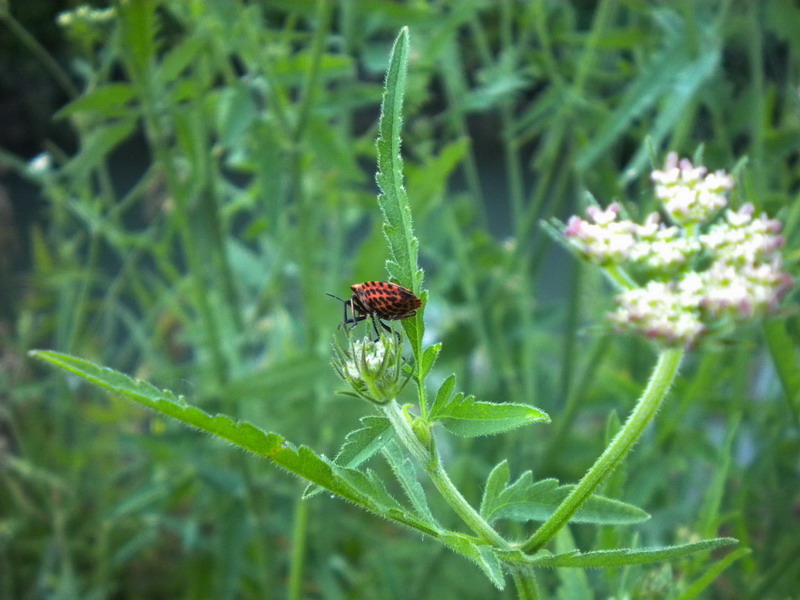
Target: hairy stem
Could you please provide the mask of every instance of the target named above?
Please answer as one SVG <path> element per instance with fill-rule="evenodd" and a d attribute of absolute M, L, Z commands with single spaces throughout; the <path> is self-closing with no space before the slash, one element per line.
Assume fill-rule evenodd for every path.
<path fill-rule="evenodd" d="M 661 405 L 676 375 L 683 356 L 683 351 L 678 349 L 670 349 L 662 351 L 646 388 L 623 427 L 577 485 L 556 510 L 521 547 L 525 553 L 534 553 L 550 541 L 625 458 L 653 418 Z"/>

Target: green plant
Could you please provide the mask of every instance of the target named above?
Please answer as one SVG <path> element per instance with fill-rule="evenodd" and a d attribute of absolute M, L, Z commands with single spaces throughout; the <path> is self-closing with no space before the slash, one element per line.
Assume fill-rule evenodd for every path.
<path fill-rule="evenodd" d="M 0 176 L 20 220 L 9 238 L 6 197 L 0 192 L 0 432 L 0 597 L 170 597 L 483 598 L 498 594 L 488 578 L 460 555 L 347 503 L 332 502 L 271 466 L 154 413 L 26 359 L 29 348 L 55 348 L 181 392 L 204 411 L 258 424 L 345 465 L 373 448 L 342 442 L 362 417 L 355 441 L 383 443 L 379 454 L 414 461 L 395 441 L 384 409 L 335 394 L 329 342 L 342 312 L 322 292 L 344 295 L 349 283 L 385 277 L 387 247 L 371 184 L 383 75 L 391 41 L 403 25 L 413 28 L 402 130 L 405 180 L 425 277 L 424 343 L 442 343 L 427 379 L 428 420 L 421 418 L 412 347 L 337 337 L 349 390 L 363 398 L 392 396 L 416 438 L 432 441 L 454 487 L 504 539 L 523 542 L 571 491 L 556 482 L 576 481 L 613 440 L 653 366 L 653 344 L 616 334 L 603 318 L 610 309 L 609 279 L 569 258 L 536 225 L 574 213 L 583 188 L 631 222 L 654 210 L 647 162 L 668 147 L 687 155 L 702 143 L 705 164 L 727 167 L 746 154 L 731 201 L 781 216 L 788 249 L 797 246 L 796 153 L 800 137 L 796 110 L 797 10 L 788 3 L 559 3 L 474 0 L 388 3 L 337 1 L 248 3 L 143 0 L 95 12 L 84 7 L 52 20 L 47 2 L 0 5 L 0 111 L 17 104 L 0 133 Z M 701 343 L 685 355 L 671 394 L 642 440 L 603 484 L 600 493 L 649 510 L 636 525 L 595 522 L 611 505 L 590 500 L 545 547 L 556 554 L 690 544 L 724 535 L 737 538 L 753 552 L 698 553 L 656 565 L 536 569 L 541 594 L 561 598 L 655 597 L 784 598 L 796 590 L 798 545 L 792 530 L 797 448 L 797 317 L 790 303 L 776 318 Z M 553 424 L 514 428 L 500 435 L 464 437 L 474 423 L 447 417 L 430 424 L 443 382 L 451 389 L 447 411 L 472 409 L 464 390 L 490 405 L 525 403 L 546 410 Z M 444 529 L 476 537 L 444 500 L 421 467 L 414 469 L 429 509 Z M 357 464 L 413 515 L 420 512 L 387 459 Z M 25 121 L 31 133 L 49 132 L 23 146 L 5 146 Z M 540 512 L 512 508 L 535 491 L 542 499 Z M 481 505 L 488 474 L 500 499 Z M 612 282 L 647 274 L 641 263 Z M 619 311 L 615 326 L 635 331 Z M 719 334 L 734 320 L 713 323 Z"/>
<path fill-rule="evenodd" d="M 641 521 L 647 514 L 636 507 L 593 495 L 631 450 L 664 401 L 683 357 L 680 349 L 665 349 L 636 408 L 602 455 L 577 486 L 557 488 L 552 480 L 533 481 L 528 474 L 510 484 L 508 462 L 498 464 L 487 479 L 480 511 L 469 504 L 445 471 L 432 428 L 439 423 L 453 433 L 469 437 L 494 434 L 546 419 L 545 413 L 524 404 L 483 402 L 455 391 L 455 376 L 451 376 L 440 387 L 432 403 L 427 396 L 427 379 L 442 345 L 423 346 L 423 311 L 416 316 L 402 321 L 413 355 L 413 367 L 406 366 L 394 337 L 384 335 L 367 350 L 364 342 L 350 342 L 350 350 L 339 348 L 338 370 L 357 392 L 380 406 L 380 415 L 365 418 L 363 427 L 351 433 L 335 461 L 329 461 L 305 446 L 295 447 L 279 434 L 268 433 L 247 422 L 238 422 L 225 415 L 212 416 L 164 391 L 80 359 L 49 351 L 36 351 L 31 354 L 119 394 L 227 440 L 302 477 L 312 483 L 382 517 L 417 530 L 477 563 L 497 588 L 504 589 L 504 571 L 512 574 L 519 598 L 537 598 L 535 567 L 618 567 L 673 559 L 735 543 L 734 539 L 722 538 L 659 548 L 615 548 L 582 553 L 574 550 L 553 554 L 544 548 L 574 517 L 579 522 L 630 524 Z M 418 241 L 412 229 L 412 216 L 404 188 L 400 152 L 400 128 L 408 49 L 408 30 L 403 30 L 395 43 L 386 80 L 378 145 L 378 182 L 382 192 L 379 198 L 390 255 L 387 265 L 390 277 L 426 299 L 422 286 L 422 272 L 417 265 Z M 425 473 L 448 505 L 471 531 L 470 535 L 443 527 L 431 512 L 425 492 L 417 477 L 417 468 Z M 357 468 L 381 449 L 411 505 L 404 505 L 391 495 L 375 472 Z M 500 535 L 490 522 L 503 517 L 524 521 L 544 519 L 544 523 L 524 543 L 518 544 Z M 375 385 L 391 378 L 395 383 L 403 370 L 408 368 L 416 384 L 418 415 L 396 403 L 400 387 Z M 379 366 L 373 370 L 367 353 L 381 353 L 373 362 Z"/>

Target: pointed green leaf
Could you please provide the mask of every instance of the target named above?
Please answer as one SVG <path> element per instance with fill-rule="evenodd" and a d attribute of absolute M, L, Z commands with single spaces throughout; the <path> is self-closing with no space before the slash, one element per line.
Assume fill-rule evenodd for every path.
<path fill-rule="evenodd" d="M 225 88 L 219 96 L 217 106 L 217 128 L 219 133 L 220 143 L 224 148 L 232 147 L 250 127 L 257 115 L 257 110 L 255 102 L 249 90 L 242 84 Z"/>
<path fill-rule="evenodd" d="M 201 36 L 197 36 L 187 38 L 179 42 L 166 53 L 158 68 L 157 77 L 163 85 L 172 81 L 182 74 L 187 68 L 196 63 L 197 55 L 202 51 L 208 49 L 208 40 Z"/>
<path fill-rule="evenodd" d="M 412 217 L 407 195 L 403 183 L 403 162 L 401 154 L 401 138 L 402 112 L 409 47 L 408 27 L 403 27 L 394 44 L 387 71 L 379 124 L 379 137 L 377 141 L 378 169 L 376 180 L 381 192 L 377 200 L 384 217 L 384 232 L 389 248 L 390 258 L 387 262 L 387 269 L 391 278 L 398 283 L 410 289 L 417 295 L 421 294 L 422 272 L 418 267 L 418 241 L 413 232 Z"/>
<path fill-rule="evenodd" d="M 441 350 L 442 344 L 438 343 L 426 348 L 423 353 L 420 369 L 420 379 L 425 379 L 433 366 Z"/>
<path fill-rule="evenodd" d="M 392 441 L 382 447 L 382 451 L 389 464 L 412 504 L 418 516 L 427 522 L 433 527 L 440 529 L 441 527 L 437 522 L 429 508 L 424 490 L 417 477 L 417 472 L 414 464 L 408 456 L 404 455 L 399 446 L 396 442 Z"/>
<path fill-rule="evenodd" d="M 133 87 L 126 83 L 112 83 L 96 88 L 78 98 L 61 109 L 55 114 L 54 118 L 59 119 L 70 117 L 82 112 L 87 112 L 106 117 L 120 117 L 130 113 L 131 108 L 128 104 L 134 97 L 135 93 Z"/>
<path fill-rule="evenodd" d="M 550 555 L 542 554 L 530 559 L 528 564 L 541 567 L 607 568 L 641 564 L 645 564 L 680 558 L 697 552 L 706 551 L 737 544 L 738 540 L 731 538 L 716 538 L 698 542 L 672 546 L 654 548 L 632 549 L 605 550 L 583 553 L 569 552 L 564 554 Z"/>
<path fill-rule="evenodd" d="M 456 378 L 454 374 L 452 374 L 443 382 L 438 391 L 435 399 L 431 407 L 431 417 L 434 418 L 437 413 L 451 400 L 455 389 L 456 382 Z"/>
<path fill-rule="evenodd" d="M 544 521 L 550 517 L 574 486 L 570 485 L 559 486 L 556 479 L 546 479 L 534 482 L 531 472 L 527 470 L 514 482 L 509 485 L 508 465 L 503 461 L 494 468 L 487 481 L 481 506 L 481 515 L 490 522 L 500 519 L 506 519 L 523 522 L 528 521 Z M 594 494 L 569 521 L 576 523 L 611 524 L 631 524 L 641 522 L 649 518 L 648 513 L 633 505 Z"/>
<path fill-rule="evenodd" d="M 138 0 L 137 2 L 127 3 L 121 3 L 117 8 L 120 14 L 119 22 L 121 26 L 123 46 L 123 55 L 133 76 L 143 79 L 154 59 L 158 46 L 157 41 L 160 28 L 160 24 L 157 15 L 157 2 L 153 0 Z"/>
<path fill-rule="evenodd" d="M 742 558 L 752 551 L 748 548 L 739 548 L 718 561 L 709 566 L 702 575 L 684 590 L 680 595 L 675 597 L 674 600 L 693 600 L 696 598 L 706 597 L 701 595 L 714 580 L 729 566 L 734 562 Z"/>
<path fill-rule="evenodd" d="M 401 506 L 385 489 L 380 481 L 372 474 L 342 467 L 304 446 L 296 447 L 279 434 L 267 432 L 248 422 L 237 421 L 226 415 L 211 415 L 191 405 L 168 391 L 159 389 L 148 383 L 130 378 L 126 375 L 79 358 L 51 351 L 31 351 L 31 355 L 81 377 L 92 383 L 201 430 L 215 435 L 259 456 L 372 512 L 435 537 L 439 537 L 439 532 Z"/>
<path fill-rule="evenodd" d="M 453 532 L 443 532 L 440 540 L 446 545 L 455 551 L 463 555 L 476 563 L 490 580 L 498 589 L 503 590 L 505 586 L 503 574 L 498 557 L 491 547 L 478 543 L 476 539 L 465 535 Z"/>
<path fill-rule="evenodd" d="M 767 319 L 763 325 L 766 340 L 778 377 L 790 404 L 796 412 L 800 412 L 800 354 L 796 346 L 797 341 L 787 330 L 788 321 L 784 319 Z"/>
<path fill-rule="evenodd" d="M 382 448 L 393 436 L 393 430 L 389 422 L 385 417 L 377 416 L 362 417 L 361 422 L 364 426 L 347 434 L 345 441 L 334 460 L 335 464 L 348 468 L 356 468 Z M 304 498 L 311 498 L 323 490 L 317 486 L 309 486 L 304 493 Z"/>
<path fill-rule="evenodd" d="M 498 500 L 502 495 L 510 479 L 510 471 L 507 460 L 503 460 L 494 467 L 487 478 L 483 494 L 479 511 L 484 518 L 491 522 L 492 518 L 491 515 L 497 510 Z"/>
<path fill-rule="evenodd" d="M 113 124 L 98 127 L 91 132 L 84 141 L 81 150 L 62 169 L 63 175 L 84 176 L 88 175 L 89 171 L 106 159 L 113 150 L 133 133 L 136 122 L 136 118 L 126 118 Z"/>
<path fill-rule="evenodd" d="M 435 404 L 436 410 L 432 410 L 430 418 L 432 422 L 440 422 L 447 430 L 456 435 L 464 437 L 471 437 L 501 433 L 521 426 L 540 421 L 549 422 L 549 416 L 535 407 L 519 403 L 507 403 L 499 404 L 475 400 L 473 396 L 465 396 L 460 392 L 448 402 L 440 405 L 438 396 Z"/>
<path fill-rule="evenodd" d="M 360 421 L 365 426 L 346 435 L 345 441 L 339 453 L 334 460 L 336 464 L 350 468 L 356 467 L 368 459 L 383 447 L 393 436 L 393 430 L 388 419 L 381 416 L 365 416 Z"/>

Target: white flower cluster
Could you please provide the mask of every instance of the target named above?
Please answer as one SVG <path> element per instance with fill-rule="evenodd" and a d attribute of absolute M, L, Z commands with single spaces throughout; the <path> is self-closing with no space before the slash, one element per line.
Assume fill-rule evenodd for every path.
<path fill-rule="evenodd" d="M 617 295 L 618 308 L 608 316 L 620 329 L 632 329 L 652 339 L 656 339 L 670 345 L 684 345 L 694 340 L 706 330 L 697 312 L 700 300 L 696 281 L 692 278 L 685 278 L 681 280 L 668 282 L 650 281 L 643 287 L 634 288 Z"/>
<path fill-rule="evenodd" d="M 642 226 L 628 219 L 616 220 L 620 210 L 619 203 L 613 203 L 604 211 L 596 206 L 587 207 L 587 214 L 590 220 L 583 220 L 576 216 L 570 218 L 564 231 L 568 241 L 584 256 L 593 262 L 603 266 L 628 262 L 642 266 L 647 270 L 670 269 L 685 263 L 698 252 L 700 246 L 697 240 L 683 236 L 680 228 L 674 226 L 668 227 L 661 222 L 658 213 L 650 213 Z"/>
<path fill-rule="evenodd" d="M 71 27 L 79 23 L 106 23 L 112 20 L 116 17 L 116 10 L 114 7 L 102 8 L 94 8 L 88 5 L 79 5 L 74 10 L 61 12 L 56 19 L 57 24 L 64 28 Z"/>
<path fill-rule="evenodd" d="M 732 188 L 733 178 L 721 171 L 711 174 L 703 167 L 695 167 L 687 160 L 680 161 L 671 153 L 664 170 L 653 172 L 657 195 L 674 225 L 666 226 L 654 212 L 640 225 L 628 220 L 617 220 L 620 208 L 616 202 L 604 211 L 594 206 L 587 210 L 589 221 L 572 216 L 564 229 L 564 236 L 584 257 L 605 267 L 614 267 L 628 271 L 630 282 L 638 276 L 644 279 L 617 295 L 618 308 L 609 315 L 618 328 L 632 330 L 669 345 L 692 346 L 703 335 L 731 322 L 761 315 L 774 309 L 793 284 L 792 278 L 783 271 L 779 251 L 784 242 L 780 223 L 763 214 L 754 219 L 754 205 L 747 203 L 737 211 L 727 210 L 719 223 L 707 225 L 712 216 L 727 205 L 724 193 Z"/>
<path fill-rule="evenodd" d="M 651 173 L 651 178 L 656 184 L 656 196 L 662 203 L 671 220 L 677 224 L 688 224 L 705 222 L 717 211 L 727 205 L 725 193 L 732 189 L 734 182 L 731 176 L 722 171 L 709 174 L 704 166 L 695 166 L 687 159 L 678 160 L 677 153 L 670 153 L 663 170 L 656 170 Z"/>

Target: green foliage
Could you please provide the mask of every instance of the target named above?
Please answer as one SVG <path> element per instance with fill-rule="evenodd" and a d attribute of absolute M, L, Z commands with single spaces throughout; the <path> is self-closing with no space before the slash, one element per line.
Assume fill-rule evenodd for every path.
<path fill-rule="evenodd" d="M 578 211 L 586 190 L 602 204 L 618 199 L 633 216 L 653 209 L 647 169 L 669 149 L 689 157 L 702 143 L 708 167 L 730 169 L 744 156 L 735 203 L 750 202 L 784 220 L 789 271 L 796 271 L 800 203 L 795 202 L 800 128 L 796 106 L 799 10 L 789 2 L 738 3 L 354 2 L 185 3 L 151 0 L 117 5 L 110 19 L 55 29 L 44 2 L 33 19 L 21 2 L 0 8 L 0 61 L 8 109 L 0 145 L 0 178 L 16 215 L 0 192 L 0 370 L 2 447 L 0 451 L 0 597 L 384 598 L 489 598 L 537 564 L 540 597 L 787 598 L 800 588 L 793 531 L 799 402 L 796 296 L 763 330 L 741 331 L 735 343 L 688 355 L 668 400 L 624 464 L 572 517 L 574 524 L 533 557 L 497 547 L 456 519 L 423 466 L 406 452 L 386 415 L 353 398 L 340 396 L 327 363 L 341 309 L 323 293 L 345 294 L 351 282 L 390 278 L 415 290 L 425 302 L 423 314 L 402 323 L 412 346 L 402 354 L 416 381 L 398 398 L 411 432 L 432 444 L 467 504 L 482 501 L 479 516 L 520 541 L 567 495 L 615 433 L 612 414 L 624 420 L 652 368 L 653 352 L 638 342 L 613 335 L 603 321 L 611 296 L 599 275 L 575 266 L 537 225 Z M 71 367 L 153 402 L 165 412 L 140 411 L 27 359 L 30 348 L 53 348 L 158 383 L 158 389 L 65 357 Z M 237 442 L 219 442 L 173 423 L 170 413 Z M 551 416 L 552 424 L 505 430 L 534 420 L 533 404 Z M 239 443 L 277 458 L 280 471 L 235 446 Z M 19 144 L 19 131 L 40 133 L 56 118 L 58 129 Z M 483 433 L 503 423 L 502 435 L 462 438 L 452 432 Z M 33 147 L 47 148 L 49 160 L 28 161 Z M 378 158 L 379 205 L 369 184 Z M 677 561 L 663 569 L 644 561 L 663 558 Z M 724 549 L 731 535 L 748 548 Z M 333 493 L 368 509 L 329 500 Z M 193 405 L 161 390 L 179 390 Z"/>
<path fill-rule="evenodd" d="M 472 396 L 465 396 L 463 392 L 453 393 L 455 385 L 455 376 L 450 376 L 440 387 L 430 413 L 430 421 L 441 423 L 447 430 L 458 436 L 471 437 L 498 434 L 528 424 L 538 422 L 550 422 L 547 414 L 536 408 L 525 404 L 508 402 L 500 404 L 478 401 Z"/>
<path fill-rule="evenodd" d="M 534 480 L 530 471 L 526 471 L 514 482 L 509 484 L 510 474 L 507 461 L 502 461 L 492 471 L 487 479 L 481 503 L 480 512 L 490 522 L 500 519 L 519 521 L 543 521 L 550 517 L 556 508 L 564 499 L 574 486 L 559 486 L 557 480 L 553 479 Z M 622 525 L 637 523 L 648 519 L 649 515 L 639 507 L 594 494 L 569 521 L 576 523 L 614 524 Z"/>
<path fill-rule="evenodd" d="M 597 551 L 584 553 L 572 552 L 550 556 L 543 556 L 532 559 L 530 563 L 538 566 L 557 567 L 604 568 L 650 563 L 679 558 L 697 552 L 706 551 L 739 543 L 733 538 L 720 538 L 719 539 L 659 548 L 632 549 Z"/>

